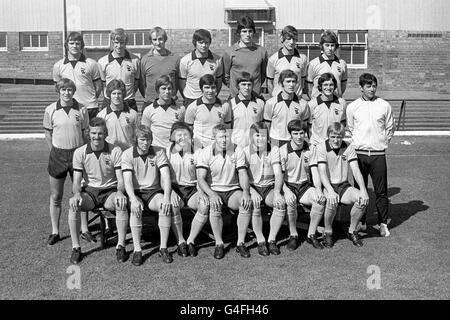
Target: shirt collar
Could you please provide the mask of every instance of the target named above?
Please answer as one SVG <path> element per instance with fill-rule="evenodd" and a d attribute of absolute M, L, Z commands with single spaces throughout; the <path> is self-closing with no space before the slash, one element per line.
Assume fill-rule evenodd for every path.
<path fill-rule="evenodd" d="M 339 59 L 336 54 L 334 57 L 334 59 L 324 59 L 322 53 L 319 57 L 319 62 L 322 63 L 326 61 L 331 65 L 332 62 L 335 61 L 338 63 L 339 63 L 340 59 Z"/>
<path fill-rule="evenodd" d="M 90 154 L 96 152 L 101 152 L 99 153 L 105 152 L 110 153 L 110 151 L 108 143 L 105 140 L 104 142 L 104 146 L 102 150 L 94 151 L 93 151 L 90 143 L 87 143 L 86 152 L 86 154 Z"/>
<path fill-rule="evenodd" d="M 136 146 L 134 147 L 133 148 L 133 158 L 149 156 L 154 156 L 156 154 L 154 148 L 151 146 L 149 147 L 147 155 L 140 155 L 138 151 Z"/>
<path fill-rule="evenodd" d="M 232 149 L 228 149 L 226 150 L 221 152 L 222 157 L 226 158 L 225 157 L 225 155 L 229 152 L 235 151 L 237 146 L 236 144 L 233 144 Z M 212 148 L 212 153 L 214 157 L 216 155 L 216 151 L 215 144 L 214 142 L 211 146 Z"/>
<path fill-rule="evenodd" d="M 78 102 L 74 99 L 73 98 L 73 103 L 71 107 L 70 108 L 77 110 L 79 110 L 79 106 Z M 62 107 L 61 103 L 62 102 L 58 99 L 56 103 L 56 110 L 58 110 L 64 108 L 66 107 Z"/>
<path fill-rule="evenodd" d="M 260 154 L 253 144 L 250 144 L 249 146 L 249 150 L 251 154 L 257 153 L 259 157 L 260 155 Z M 267 146 L 266 151 L 268 155 L 271 151 L 271 146 L 268 142 L 267 144 Z"/>
<path fill-rule="evenodd" d="M 319 95 L 317 98 L 317 104 L 319 105 L 323 103 L 327 105 L 328 109 L 330 107 L 331 103 L 337 103 L 339 102 L 339 98 L 335 95 L 333 95 L 333 100 L 329 100 L 325 101 L 322 99 L 322 95 Z"/>
<path fill-rule="evenodd" d="M 293 55 L 285 55 L 283 51 L 283 48 L 280 48 L 278 52 L 278 58 L 280 59 L 284 57 L 290 57 L 294 56 L 296 57 L 300 57 L 300 55 L 297 49 L 294 48 L 294 52 Z"/>
<path fill-rule="evenodd" d="M 165 110 L 166 112 L 168 108 L 172 106 L 176 106 L 176 104 L 174 100 L 172 99 L 170 104 L 166 105 L 161 105 L 158 103 L 158 99 L 156 99 L 153 104 L 153 108 L 156 109 L 159 107 L 160 107 Z"/>
<path fill-rule="evenodd" d="M 241 103 L 239 102 L 243 102 L 247 107 L 250 100 L 251 101 L 256 102 L 256 98 L 254 94 L 252 92 L 251 98 L 249 100 L 245 99 L 241 99 L 240 94 L 236 95 L 235 100 L 236 104 Z"/>
<path fill-rule="evenodd" d="M 197 59 L 205 59 L 205 57 L 197 57 L 194 49 L 191 54 L 191 57 L 192 61 L 193 61 Z M 206 59 L 210 60 L 213 60 L 214 58 L 212 52 L 209 50 L 208 49 L 208 54 L 206 58 Z"/>
<path fill-rule="evenodd" d="M 109 104 L 106 108 L 106 113 L 109 114 L 113 112 L 119 112 L 119 114 L 122 112 L 129 112 L 129 108 L 128 105 L 124 104 L 124 106 L 122 110 L 113 111 L 110 105 Z"/>
<path fill-rule="evenodd" d="M 219 98 L 216 97 L 216 98 L 215 102 L 211 104 L 207 104 L 203 102 L 202 97 L 201 97 L 196 100 L 197 106 L 199 106 L 203 104 L 204 105 L 210 110 L 211 110 L 213 106 L 217 104 L 222 105 L 222 104 Z"/>
<path fill-rule="evenodd" d="M 293 98 L 292 100 L 287 100 L 283 99 L 282 94 L 282 92 L 280 92 L 277 97 L 277 102 L 288 101 L 294 101 L 298 103 L 299 101 L 299 100 L 298 96 L 294 93 Z"/>
<path fill-rule="evenodd" d="M 147 56 L 151 57 L 153 56 L 157 56 L 154 53 L 154 49 L 151 49 L 147 54 Z M 169 56 L 173 55 L 171 51 L 167 49 L 165 49 L 166 51 L 165 50 L 165 55 L 162 55 L 162 57 L 165 56 Z"/>
<path fill-rule="evenodd" d="M 112 54 L 113 50 L 112 52 L 111 50 L 108 56 L 108 59 L 109 63 L 115 60 L 116 59 L 120 59 L 118 58 L 114 58 Z M 126 50 L 125 49 L 125 54 L 123 58 L 123 59 L 127 59 L 130 60 L 131 58 L 131 57 L 130 53 Z"/>
<path fill-rule="evenodd" d="M 239 46 L 239 41 L 241 40 L 237 41 L 233 46 L 233 48 L 236 52 L 237 51 L 241 49 L 247 48 L 251 50 L 255 50 L 253 49 L 257 48 L 257 45 L 254 43 L 253 42 L 251 46 L 245 46 L 243 47 Z"/>
<path fill-rule="evenodd" d="M 348 146 L 346 142 L 344 141 L 342 141 L 342 143 L 339 149 L 335 150 L 336 149 L 331 148 L 329 141 L 329 139 L 328 139 L 325 141 L 326 151 L 329 152 L 333 150 L 337 155 L 339 152 L 339 150 L 346 149 Z"/>
<path fill-rule="evenodd" d="M 361 99 L 364 101 L 375 101 L 378 97 L 377 98 L 376 94 L 372 100 L 368 100 L 364 97 L 366 96 L 362 96 Z"/>
<path fill-rule="evenodd" d="M 175 142 L 172 142 L 172 143 L 170 147 L 169 151 L 172 152 L 175 146 Z M 186 153 L 182 150 L 177 152 L 181 157 L 184 157 L 182 156 Z M 193 146 L 192 144 L 191 147 L 189 151 L 191 152 L 189 153 L 194 153 Z"/>
<path fill-rule="evenodd" d="M 293 152 L 297 153 L 298 156 L 300 156 L 302 151 L 307 150 L 309 150 L 309 146 L 307 142 L 305 140 L 302 147 L 302 148 L 298 150 L 294 150 L 291 145 L 291 144 L 290 140 L 287 144 L 287 149 L 288 153 L 292 153 Z"/>
<path fill-rule="evenodd" d="M 71 60 L 73 61 L 86 62 L 86 58 L 84 54 L 81 54 L 80 58 L 77 60 Z M 65 56 L 64 62 L 62 63 L 67 64 L 72 61 L 68 59 L 68 56 Z"/>

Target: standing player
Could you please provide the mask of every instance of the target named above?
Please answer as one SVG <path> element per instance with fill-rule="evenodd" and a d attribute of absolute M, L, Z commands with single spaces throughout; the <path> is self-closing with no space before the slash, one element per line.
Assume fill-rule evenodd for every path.
<path fill-rule="evenodd" d="M 280 254 L 279 250 L 275 243 L 275 238 L 282 224 L 286 214 L 286 207 L 284 198 L 281 192 L 283 185 L 283 175 L 279 159 L 275 156 L 268 142 L 268 130 L 264 122 L 258 122 L 251 125 L 250 130 L 250 145 L 244 148 L 244 152 L 251 186 L 250 190 L 253 204 L 252 211 L 252 227 L 257 239 L 258 247 L 258 253 L 263 256 L 269 255 L 269 250 L 262 231 L 263 223 L 261 213 L 261 204 L 264 203 L 268 206 L 273 208 L 273 213 L 270 220 L 270 232 L 268 240 L 271 245 L 270 250 L 271 254 Z"/>
<path fill-rule="evenodd" d="M 248 72 L 243 72 L 237 79 L 237 86 L 239 91 L 238 95 L 227 102 L 230 106 L 232 113 L 232 134 L 231 141 L 239 146 L 243 148 L 250 144 L 250 139 L 249 130 L 251 125 L 255 123 L 263 120 L 264 105 L 264 101 L 258 97 L 253 92 L 253 80 Z"/>
<path fill-rule="evenodd" d="M 52 233 L 48 238 L 48 244 L 52 245 L 60 240 L 59 230 L 61 210 L 61 203 L 64 191 L 64 185 L 67 174 L 73 177 L 73 171 L 72 160 L 75 149 L 84 144 L 84 131 L 88 126 L 89 118 L 85 107 L 72 98 L 76 90 L 76 85 L 71 79 L 63 78 L 56 83 L 56 90 L 59 95 L 59 100 L 48 106 L 45 110 L 43 122 L 43 126 L 45 130 L 45 138 L 50 150 L 48 170 L 50 181 L 50 214 L 52 226 Z M 87 219 L 87 213 L 82 220 L 82 229 L 85 234 L 89 236 L 88 240 L 94 239 L 88 230 Z"/>
<path fill-rule="evenodd" d="M 319 46 L 322 52 L 320 56 L 315 58 L 309 63 L 307 77 L 306 81 L 309 88 L 310 97 L 313 98 L 319 94 L 318 87 L 318 80 L 321 74 L 328 72 L 334 75 L 337 82 L 336 92 L 335 92 L 338 97 L 342 97 L 346 89 L 347 79 L 347 65 L 345 61 L 336 56 L 336 51 L 339 47 L 338 38 L 334 32 L 327 30 L 321 35 Z"/>
<path fill-rule="evenodd" d="M 303 90 L 305 86 L 305 82 L 307 71 L 308 62 L 307 58 L 304 54 L 300 54 L 296 48 L 296 43 L 298 39 L 298 34 L 297 29 L 290 25 L 284 27 L 281 33 L 281 42 L 283 46 L 268 59 L 267 70 L 267 82 L 268 90 L 271 96 L 275 96 L 282 91 L 278 81 L 280 74 L 283 70 L 289 69 L 295 72 L 299 80 L 296 87 L 295 93 L 301 98 Z"/>
<path fill-rule="evenodd" d="M 213 127 L 218 124 L 224 124 L 228 127 L 231 127 L 231 110 L 229 104 L 227 103 L 222 104 L 220 100 L 216 97 L 217 92 L 217 88 L 215 83 L 215 79 L 213 75 L 208 74 L 201 77 L 199 83 L 202 93 L 202 97 L 192 102 L 186 109 L 185 122 L 190 126 L 193 131 L 194 139 L 194 146 L 195 150 L 205 147 L 213 143 L 214 140 Z"/>
<path fill-rule="evenodd" d="M 287 212 L 290 235 L 287 249 L 291 251 L 296 249 L 299 245 L 298 235 L 296 226 L 298 213 L 297 208 L 298 204 L 307 206 L 311 206 L 307 242 L 312 244 L 317 249 L 323 249 L 323 247 L 316 237 L 316 230 L 319 223 L 323 216 L 325 205 L 325 198 L 323 194 L 317 167 L 314 160 L 314 156 L 310 151 L 305 138 L 307 130 L 306 124 L 300 120 L 293 120 L 288 123 L 288 131 L 291 137 L 290 142 L 279 148 L 279 159 L 284 175 L 284 184 L 283 188 L 285 200 L 287 204 Z M 310 184 L 312 179 L 314 185 Z M 269 242 L 269 250 L 271 245 Z"/>
<path fill-rule="evenodd" d="M 317 148 L 317 156 L 318 168 L 321 182 L 324 187 L 324 193 L 327 200 L 324 216 L 325 231 L 323 245 L 328 248 L 332 248 L 334 243 L 332 225 L 336 213 L 337 207 L 340 203 L 353 206 L 350 212 L 351 219 L 347 237 L 352 241 L 355 246 L 362 246 L 363 244 L 356 229 L 357 226 L 369 201 L 369 197 L 358 165 L 356 152 L 352 145 L 347 145 L 343 140 L 345 136 L 345 126 L 338 122 L 335 122 L 328 127 L 327 133 L 328 139 L 320 144 Z M 348 174 L 349 166 L 356 181 L 360 187 L 360 190 L 352 187 L 348 181 Z"/>
<path fill-rule="evenodd" d="M 193 151 L 192 138 L 192 134 L 190 128 L 183 122 L 175 122 L 171 129 L 170 139 L 173 144 L 167 148 L 167 155 L 170 165 L 172 181 L 172 203 L 174 214 L 172 223 L 178 242 L 178 254 L 182 256 L 187 256 L 188 254 L 193 257 L 197 255 L 197 251 L 194 241 L 207 221 L 209 212 L 209 204 L 207 195 L 201 189 L 196 187 L 197 183 L 196 174 L 196 156 Z M 183 229 L 180 209 L 185 206 L 197 211 L 191 223 L 191 230 L 186 244 L 182 232 Z"/>
<path fill-rule="evenodd" d="M 358 156 L 358 164 L 362 174 L 366 188 L 368 183 L 368 177 L 370 174 L 376 196 L 376 205 L 378 213 L 378 223 L 380 227 L 380 235 L 386 237 L 391 235 L 387 225 L 389 214 L 389 202 L 387 194 L 388 188 L 387 175 L 386 152 L 388 145 L 394 134 L 394 118 L 391 106 L 388 102 L 376 96 L 377 84 L 377 79 L 373 74 L 365 73 L 359 77 L 359 84 L 361 89 L 362 97 L 354 101 L 348 106 L 346 115 L 347 119 L 348 129 L 352 137 L 352 144 L 355 148 Z M 366 227 L 366 214 L 364 214 L 361 220 L 363 231 Z"/>
<path fill-rule="evenodd" d="M 106 88 L 106 95 L 109 99 L 110 103 L 106 108 L 99 112 L 98 117 L 105 119 L 108 132 L 106 139 L 107 142 L 119 147 L 123 151 L 132 146 L 134 141 L 134 132 L 138 124 L 138 116 L 137 112 L 126 105 L 124 105 L 124 98 L 126 94 L 125 84 L 120 80 L 114 79 L 109 82 Z"/>
<path fill-rule="evenodd" d="M 292 120 L 296 120 L 296 119 L 304 121 L 308 120 L 310 115 L 308 106 L 306 102 L 295 94 L 295 90 L 298 80 L 298 76 L 291 70 L 283 70 L 280 74 L 278 81 L 282 89 L 282 90 L 278 95 L 271 98 L 266 102 L 264 109 L 264 119 L 270 130 L 271 145 L 276 146 L 280 146 L 290 141 L 290 134 L 287 129 L 287 124 Z"/>
<path fill-rule="evenodd" d="M 202 76 L 206 74 L 214 75 L 217 94 L 219 94 L 222 85 L 223 67 L 221 57 L 212 53 L 209 49 L 212 39 L 210 32 L 204 29 L 199 29 L 194 32 L 192 42 L 195 48 L 195 50 L 181 58 L 179 62 L 179 87 L 184 99 L 184 104 L 186 107 L 195 100 L 202 96 L 202 91 L 199 85 L 199 81 Z"/>
<path fill-rule="evenodd" d="M 236 34 L 240 37 L 239 41 L 225 51 L 223 56 L 224 68 L 224 82 L 230 89 L 230 97 L 234 97 L 238 94 L 237 79 L 243 71 L 250 73 L 254 83 L 254 87 L 253 89 L 257 95 L 261 95 L 261 87 L 266 77 L 266 71 L 268 56 L 267 50 L 253 42 L 253 37 L 256 32 L 255 25 L 253 19 L 247 16 L 243 16 L 238 20 Z"/>
<path fill-rule="evenodd" d="M 167 244 L 170 231 L 172 218 L 171 193 L 171 184 L 169 164 L 164 149 L 151 147 L 152 134 L 149 128 L 145 126 L 139 125 L 136 129 L 135 135 L 136 141 L 136 146 L 128 149 L 123 152 L 121 165 L 124 178 L 125 188 L 130 204 L 130 226 L 133 240 L 134 250 L 132 261 L 134 265 L 138 266 L 142 264 L 142 250 L 140 244 L 142 229 L 142 216 L 144 208 L 148 208 L 152 211 L 158 212 L 158 225 L 160 232 L 160 247 L 159 254 L 165 263 L 171 263 L 173 259 L 167 248 Z"/>
<path fill-rule="evenodd" d="M 158 92 L 158 98 L 143 111 L 141 122 L 144 125 L 148 126 L 151 130 L 154 136 L 153 145 L 164 148 L 171 146 L 170 135 L 171 129 L 173 124 L 178 121 L 184 121 L 185 110 L 185 106 L 178 106 L 173 99 L 174 92 L 171 80 L 168 75 L 163 75 L 156 80 L 155 85 L 156 92 Z"/>
<path fill-rule="evenodd" d="M 126 48 L 128 40 L 128 36 L 124 29 L 119 28 L 112 31 L 110 35 L 111 49 L 112 49 L 110 53 L 100 58 L 98 62 L 100 67 L 100 74 L 105 88 L 111 80 L 115 79 L 124 81 L 126 89 L 126 95 L 124 98 L 124 104 L 136 111 L 138 111 L 135 99 L 135 94 L 139 86 L 140 72 L 140 61 L 138 57 L 130 53 Z M 106 94 L 106 92 L 104 92 L 103 108 L 107 107 L 110 103 L 109 99 Z"/>
<path fill-rule="evenodd" d="M 124 187 L 121 166 L 121 158 L 122 152 L 119 147 L 115 147 L 105 141 L 107 134 L 106 122 L 102 119 L 96 117 L 91 120 L 89 124 L 89 142 L 75 150 L 73 158 L 73 168 L 74 172 L 73 185 L 73 196 L 69 201 L 69 215 L 68 219 L 72 242 L 72 252 L 70 260 L 72 264 L 78 264 L 82 258 L 79 236 L 80 230 L 80 211 L 90 211 L 95 208 L 104 207 L 105 209 L 115 211 L 116 215 L 116 224 L 118 232 L 118 243 L 116 247 L 116 257 L 119 262 L 126 261 L 125 240 L 128 222 L 128 214 L 126 210 L 126 206 L 127 200 L 124 194 Z M 84 178 L 86 183 L 85 188 L 81 186 L 82 178 Z"/>
<path fill-rule="evenodd" d="M 177 74 L 176 67 L 179 57 L 166 48 L 165 45 L 168 39 L 166 31 L 160 27 L 154 27 L 149 34 L 152 47 L 148 53 L 141 58 L 141 67 L 140 84 L 139 89 L 141 94 L 144 98 L 144 103 L 143 110 L 155 100 L 159 98 L 159 91 L 154 89 L 156 81 L 163 75 L 168 75 L 172 86 L 172 94 L 175 99 L 177 92 Z"/>
<path fill-rule="evenodd" d="M 199 158 L 197 164 L 197 177 L 199 187 L 208 195 L 210 206 L 210 222 L 215 240 L 215 245 L 214 258 L 219 259 L 224 258 L 224 245 L 222 237 L 223 222 L 222 215 L 222 205 L 225 205 L 232 210 L 238 210 L 237 224 L 238 230 L 238 237 L 236 250 L 241 256 L 246 258 L 250 257 L 250 253 L 245 244 L 245 238 L 251 218 L 250 212 L 252 203 L 251 199 L 245 156 L 241 148 L 234 149 L 231 140 L 230 134 L 226 126 L 221 123 L 213 127 L 213 133 L 215 140 L 213 144 L 200 151 Z M 211 179 L 211 185 L 207 181 L 207 174 Z"/>
<path fill-rule="evenodd" d="M 102 83 L 97 62 L 95 60 L 85 57 L 83 53 L 84 43 L 82 35 L 78 32 L 71 32 L 68 36 L 64 43 L 66 54 L 64 58 L 55 63 L 53 67 L 53 80 L 56 83 L 63 78 L 71 79 L 77 87 L 73 98 L 86 107 L 90 118 L 95 117 L 99 110 L 99 107 L 97 99 L 102 90 Z"/>
<path fill-rule="evenodd" d="M 316 97 L 311 99 L 308 103 L 310 111 L 309 129 L 310 142 L 313 147 L 318 145 L 327 139 L 327 132 L 328 128 L 332 123 L 337 122 L 342 123 L 345 127 L 346 123 L 346 103 L 344 99 L 336 96 L 334 92 L 337 85 L 337 81 L 331 73 L 323 73 L 318 80 L 318 91 L 321 93 Z"/>

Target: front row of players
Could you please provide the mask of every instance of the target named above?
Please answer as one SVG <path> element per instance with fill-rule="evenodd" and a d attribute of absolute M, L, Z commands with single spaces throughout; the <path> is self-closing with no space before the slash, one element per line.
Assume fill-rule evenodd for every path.
<path fill-rule="evenodd" d="M 160 255 L 165 263 L 171 263 L 173 259 L 166 246 L 172 227 L 178 242 L 177 254 L 184 257 L 197 255 L 195 240 L 209 218 L 215 241 L 214 257 L 219 260 L 225 256 L 224 243 L 222 237 L 223 222 L 222 215 L 224 205 L 237 214 L 238 236 L 236 250 L 242 257 L 249 258 L 251 254 L 245 244 L 245 237 L 250 223 L 256 236 L 258 253 L 263 256 L 281 254 L 276 242 L 277 234 L 286 218 L 290 233 L 287 249 L 293 251 L 300 245 L 297 230 L 297 205 L 311 207 L 307 241 L 316 249 L 333 246 L 332 224 L 339 203 L 352 205 L 350 225 L 347 236 L 356 246 L 363 246 L 356 229 L 369 199 L 358 164 L 355 149 L 344 142 L 345 128 L 341 123 L 333 123 L 328 129 L 328 140 L 310 150 L 306 138 L 306 124 L 300 120 L 293 120 L 288 123 L 289 141 L 280 147 L 272 147 L 268 142 L 268 129 L 263 122 L 254 123 L 250 129 L 250 145 L 244 148 L 232 144 L 229 129 L 221 123 L 213 128 L 214 142 L 209 146 L 194 153 L 190 127 L 181 121 L 173 125 L 170 136 L 172 143 L 166 150 L 152 146 L 152 133 L 148 127 L 141 125 L 137 127 L 135 134 L 135 146 L 124 151 L 106 142 L 107 130 L 105 120 L 94 117 L 89 124 L 89 142 L 75 151 L 73 158 L 74 177 L 73 182 L 73 196 L 69 202 L 69 225 L 73 247 L 70 261 L 76 265 L 82 258 L 80 243 L 80 212 L 100 207 L 115 212 L 118 237 L 116 255 L 119 262 L 126 261 L 125 241 L 128 223 L 131 229 L 134 250 L 131 263 L 138 266 L 143 263 L 142 250 L 140 245 L 143 213 L 146 209 L 158 213 L 158 225 L 160 233 Z M 187 240 L 183 237 L 181 209 L 184 205 L 196 211 Z M 272 209 L 268 239 L 263 235 L 262 204 Z M 324 216 L 325 233 L 322 242 L 316 236 L 316 229 Z M 349 167 L 360 189 L 353 188 L 347 180 Z M 82 177 L 85 181 L 85 188 L 81 185 Z"/>

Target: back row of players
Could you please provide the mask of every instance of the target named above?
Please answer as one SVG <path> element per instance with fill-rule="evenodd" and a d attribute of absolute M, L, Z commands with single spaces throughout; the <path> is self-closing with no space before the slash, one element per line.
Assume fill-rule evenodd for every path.
<path fill-rule="evenodd" d="M 116 253 L 119 261 L 125 261 L 125 236 L 129 220 L 134 244 L 133 265 L 142 264 L 140 237 L 142 226 L 141 214 L 144 206 L 159 212 L 160 254 L 166 263 L 173 260 L 167 249 L 169 230 L 172 225 L 179 243 L 177 252 L 182 256 L 196 255 L 195 238 L 209 217 L 216 242 L 214 257 L 221 259 L 224 255 L 221 213 L 222 204 L 239 211 L 237 251 L 244 257 L 251 255 L 243 242 L 250 219 L 257 238 L 259 255 L 280 254 L 275 238 L 286 214 L 291 234 L 287 248 L 294 251 L 299 244 L 296 226 L 298 202 L 311 206 L 308 240 L 315 248 L 332 247 L 333 243 L 331 226 L 338 202 L 354 204 L 348 236 L 356 246 L 363 245 L 355 229 L 368 202 L 366 187 L 370 168 L 384 166 L 383 171 L 375 176 L 382 180 L 374 181 L 382 235 L 387 236 L 387 195 L 377 191 L 387 187 L 384 152 L 393 134 L 393 118 L 389 103 L 375 96 L 377 80 L 373 75 L 364 74 L 359 78 L 363 96 L 348 107 L 340 96 L 345 89 L 345 80 L 337 81 L 333 73 L 323 73 L 316 78 L 317 93 L 309 103 L 300 98 L 303 77 L 289 68 L 277 73 L 275 84 L 267 79 L 274 96 L 265 103 L 256 93 L 261 88 L 256 77 L 248 72 L 231 73 L 227 84 L 238 91 L 224 104 L 216 98 L 222 82 L 221 75 L 203 74 L 197 81 L 201 96 L 195 99 L 187 97 L 189 78 L 175 80 L 169 75 L 159 76 L 154 83 L 154 91 L 157 95 L 151 104 L 148 100 L 140 121 L 125 81 L 114 79 L 106 80 L 104 107 L 98 114 L 94 107 L 86 109 L 73 95 L 86 87 L 66 78 L 56 79 L 60 99 L 45 110 L 44 124 L 48 143 L 51 148 L 49 167 L 51 191 L 50 211 L 53 230 L 48 243 L 53 244 L 59 240 L 59 220 L 63 187 L 66 175 L 74 169 L 73 197 L 70 201 L 69 223 L 73 246 L 71 261 L 78 264 L 82 257 L 79 240 L 81 223 L 82 235 L 92 237 L 87 228 L 87 220 L 81 213 L 102 205 L 116 212 L 116 224 L 119 236 Z M 183 236 L 180 208 L 185 205 L 197 210 L 187 242 Z M 125 63 L 128 58 L 114 57 L 116 42 L 121 46 L 121 36 L 116 34 L 108 61 L 122 75 L 133 68 Z M 262 233 L 261 202 L 273 207 L 268 244 Z M 207 48 L 207 58 L 199 58 L 197 48 L 209 47 L 210 41 L 193 41 L 196 48 L 188 65 L 204 66 L 211 58 Z M 79 42 L 68 37 L 68 55 L 62 63 L 74 76 L 84 59 L 72 62 L 70 58 L 71 42 Z M 315 229 L 325 214 L 325 235 L 322 243 L 315 237 Z M 176 83 L 180 84 L 186 106 L 180 106 L 172 99 L 176 94 Z M 360 190 L 351 187 L 346 180 L 349 163 Z M 324 59 L 328 42 L 323 42 L 324 53 L 319 59 L 319 65 L 332 65 L 340 59 Z M 350 147 L 343 141 L 346 121 L 354 142 Z M 284 55 L 282 48 L 277 56 L 286 63 L 293 62 L 297 55 Z M 365 156 L 368 160 L 362 176 L 357 166 Z M 373 120 L 367 107 L 372 108 L 383 122 Z M 83 129 L 90 129 L 87 144 L 79 148 L 84 142 Z M 239 42 L 235 47 L 235 55 L 242 54 Z M 133 94 L 142 82 L 133 81 Z M 81 176 L 86 180 L 87 188 L 81 188 Z M 340 66 L 335 66 L 339 74 L 346 74 Z M 249 34 L 247 28 L 241 28 L 240 33 Z M 183 63 L 184 57 L 178 64 L 179 71 Z M 79 70 L 82 75 L 88 70 Z"/>

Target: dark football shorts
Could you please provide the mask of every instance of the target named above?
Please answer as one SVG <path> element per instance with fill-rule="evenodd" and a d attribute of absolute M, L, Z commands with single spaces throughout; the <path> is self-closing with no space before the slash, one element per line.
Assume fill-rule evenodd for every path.
<path fill-rule="evenodd" d="M 181 185 L 177 185 L 173 184 L 172 187 L 173 191 L 177 193 L 183 201 L 185 206 L 186 206 L 189 200 L 197 191 L 197 190 L 196 186 Z"/>
<path fill-rule="evenodd" d="M 73 156 L 75 149 L 61 149 L 54 147 L 52 147 L 49 155 L 48 172 L 50 176 L 56 179 L 62 179 L 66 177 L 68 172 L 72 178 L 73 176 Z"/>
<path fill-rule="evenodd" d="M 151 190 L 135 190 L 135 195 L 141 199 L 142 200 L 145 207 L 148 208 L 148 206 L 151 201 L 155 195 L 159 193 L 164 194 L 163 190 L 161 189 L 155 189 Z"/>
<path fill-rule="evenodd" d="M 346 181 L 347 182 L 345 182 L 338 184 L 332 184 L 333 190 L 338 194 L 339 198 L 339 201 L 340 203 L 343 196 L 347 189 L 351 187 L 350 183 Z"/>
<path fill-rule="evenodd" d="M 233 194 L 237 191 L 241 191 L 243 190 L 239 188 L 228 191 L 215 191 L 220 197 L 222 200 L 224 206 L 226 206 L 228 205 L 228 201 Z"/>
<path fill-rule="evenodd" d="M 310 182 L 305 182 L 301 184 L 300 184 L 285 182 L 286 186 L 294 193 L 297 198 L 298 203 L 304 194 L 312 185 Z"/>
<path fill-rule="evenodd" d="M 98 208 L 103 207 L 106 201 L 111 194 L 117 191 L 117 188 L 101 189 L 87 186 L 81 191 L 86 193 L 90 196 L 93 201 L 95 205 L 95 208 Z"/>
<path fill-rule="evenodd" d="M 253 188 L 259 193 L 263 200 L 261 201 L 264 202 L 267 197 L 267 196 L 270 192 L 270 191 L 274 189 L 274 185 L 261 187 L 254 185 L 252 185 L 252 189 Z"/>

